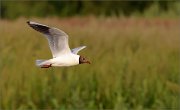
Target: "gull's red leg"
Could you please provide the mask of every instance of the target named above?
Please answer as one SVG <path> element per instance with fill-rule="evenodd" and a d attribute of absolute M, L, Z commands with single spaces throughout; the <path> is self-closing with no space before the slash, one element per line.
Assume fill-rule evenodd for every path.
<path fill-rule="evenodd" d="M 48 65 L 42 65 L 41 68 L 47 68 L 51 67 L 52 64 Z"/>

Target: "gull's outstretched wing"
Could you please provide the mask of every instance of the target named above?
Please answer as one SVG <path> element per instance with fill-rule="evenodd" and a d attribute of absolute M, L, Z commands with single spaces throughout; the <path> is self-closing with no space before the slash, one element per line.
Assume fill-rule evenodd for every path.
<path fill-rule="evenodd" d="M 86 48 L 86 46 L 82 46 L 80 47 L 76 47 L 78 48 L 71 49 L 71 52 L 74 54 L 76 54 L 81 50 L 85 48 Z"/>
<path fill-rule="evenodd" d="M 68 35 L 66 33 L 59 29 L 52 27 L 47 26 L 45 25 L 30 21 L 27 22 L 29 26 L 38 31 L 44 34 L 45 36 L 48 40 L 49 46 L 51 50 L 53 57 L 56 57 L 63 54 L 70 53 L 71 51 L 68 44 Z"/>

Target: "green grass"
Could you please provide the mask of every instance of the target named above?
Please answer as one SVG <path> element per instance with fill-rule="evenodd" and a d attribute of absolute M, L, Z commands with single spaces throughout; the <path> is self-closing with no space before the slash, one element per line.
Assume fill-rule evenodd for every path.
<path fill-rule="evenodd" d="M 45 38 L 40 34 L 29 27 L 26 23 L 27 19 L 23 18 L 14 21 L 0 20 L 0 33 L 1 35 L 0 46 L 0 109 L 58 109 L 62 110 L 67 109 L 113 109 L 118 110 L 135 109 L 139 110 L 150 109 L 180 109 L 179 104 L 180 83 L 179 85 L 180 48 L 179 46 L 180 42 L 179 19 L 172 19 L 154 18 L 150 19 L 136 18 L 99 18 L 89 17 L 83 18 L 73 17 L 75 18 L 60 19 L 54 18 L 40 19 L 34 18 L 32 20 L 60 28 L 69 34 L 69 43 L 71 48 L 85 45 L 88 47 L 79 53 L 90 59 L 92 63 L 91 65 L 81 65 L 70 67 L 63 67 L 46 69 L 42 69 L 35 66 L 35 59 L 48 59 L 52 57 Z"/>

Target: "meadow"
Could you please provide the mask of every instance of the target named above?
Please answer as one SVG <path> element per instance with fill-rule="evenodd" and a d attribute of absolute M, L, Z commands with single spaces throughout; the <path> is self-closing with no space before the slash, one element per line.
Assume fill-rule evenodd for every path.
<path fill-rule="evenodd" d="M 21 110 L 28 109 L 56 109 L 60 110 L 81 109 L 105 109 L 124 110 L 131 109 L 135 110 L 154 109 L 180 109 L 179 102 L 180 104 L 180 86 L 179 82 L 180 64 L 180 25 L 179 18 L 119 18 L 111 17 L 113 18 L 77 17 L 71 18 L 31 18 L 31 20 L 59 28 L 69 34 L 69 44 L 71 48 L 77 47 L 83 45 L 87 45 L 86 49 L 82 50 L 79 54 L 87 57 L 93 63 L 89 65 L 86 64 L 69 67 L 65 67 L 42 69 L 35 66 L 35 59 L 48 59 L 52 57 L 46 39 L 39 33 L 30 28 L 25 22 L 30 19 L 20 18 L 12 21 L 6 20 L 0 20 L 0 88 L 0 109 L 7 110 L 13 110 L 17 109 Z"/>

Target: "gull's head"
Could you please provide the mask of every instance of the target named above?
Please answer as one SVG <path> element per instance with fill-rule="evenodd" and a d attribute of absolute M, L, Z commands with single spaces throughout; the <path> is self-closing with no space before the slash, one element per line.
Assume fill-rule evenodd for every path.
<path fill-rule="evenodd" d="M 80 56 L 79 59 L 79 64 L 81 64 L 86 63 L 91 64 L 89 60 L 86 58 L 82 56 Z"/>

